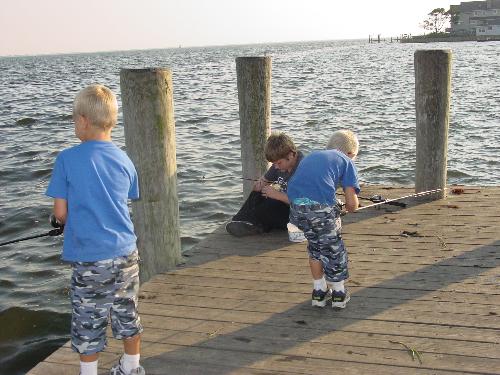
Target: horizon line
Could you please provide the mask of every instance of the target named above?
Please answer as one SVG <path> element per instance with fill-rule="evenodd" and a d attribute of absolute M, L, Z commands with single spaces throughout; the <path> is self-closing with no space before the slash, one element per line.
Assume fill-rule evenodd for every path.
<path fill-rule="evenodd" d="M 0 55 L 0 58 L 36 57 L 49 56 L 74 55 L 85 54 L 115 53 L 122 52 L 144 51 L 163 50 L 173 50 L 195 48 L 233 47 L 244 46 L 269 45 L 303 43 L 315 43 L 341 41 L 360 41 L 364 40 L 368 41 L 368 37 L 366 38 L 355 38 L 333 39 L 316 40 L 284 41 L 262 42 L 257 42 L 237 44 L 225 44 L 203 45 L 192 45 L 184 46 L 180 43 L 178 47 L 169 46 L 171 47 L 134 48 L 128 49 L 105 50 L 87 51 L 57 52 L 53 52 L 30 54 L 16 54 Z M 392 37 L 383 37 L 387 39 Z"/>

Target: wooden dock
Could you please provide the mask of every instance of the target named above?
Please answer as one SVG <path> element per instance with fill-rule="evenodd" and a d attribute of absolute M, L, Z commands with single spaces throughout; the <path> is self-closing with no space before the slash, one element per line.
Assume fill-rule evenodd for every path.
<path fill-rule="evenodd" d="M 500 188 L 467 188 L 440 201 L 427 202 L 422 199 L 411 201 L 406 208 L 385 205 L 378 209 L 367 209 L 344 217 L 344 238 L 349 249 L 351 278 L 347 284 L 353 296 L 345 311 L 310 307 L 311 280 L 304 243 L 289 243 L 285 233 L 274 233 L 257 237 L 233 238 L 220 228 L 190 251 L 184 264 L 165 274 L 158 275 L 141 287 L 140 313 L 145 327 L 141 361 L 148 375 L 191 374 L 500 374 L 500 208 Z M 28 375 L 78 375 L 78 359 L 67 344 L 30 371 Z M 99 362 L 102 375 L 107 373 L 122 351 L 121 342 L 111 339 Z M 363 188 L 363 195 L 380 194 L 387 199 L 413 193 L 413 189 L 391 189 L 373 186 Z"/>

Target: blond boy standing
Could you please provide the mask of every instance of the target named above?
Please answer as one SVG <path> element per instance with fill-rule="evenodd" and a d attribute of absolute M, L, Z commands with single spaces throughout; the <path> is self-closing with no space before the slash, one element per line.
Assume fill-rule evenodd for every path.
<path fill-rule="evenodd" d="M 79 145 L 63 150 L 56 159 L 52 175 L 46 194 L 54 199 L 54 215 L 60 223 L 65 224 L 62 259 L 72 264 L 71 293 L 72 312 L 71 331 L 72 348 L 80 355 L 80 375 L 97 375 L 98 355 L 106 347 L 106 329 L 110 320 L 114 337 L 123 340 L 124 353 L 118 364 L 111 369 L 111 375 L 144 375 L 145 371 L 139 363 L 140 355 L 140 335 L 143 330 L 137 310 L 137 297 L 139 285 L 138 251 L 136 245 L 136 239 L 127 204 L 128 199 L 139 199 L 138 178 L 134 165 L 125 153 L 111 142 L 111 132 L 117 121 L 118 106 L 115 95 L 106 87 L 101 85 L 92 85 L 80 91 L 75 98 L 73 109 L 76 137 L 82 141 Z"/>

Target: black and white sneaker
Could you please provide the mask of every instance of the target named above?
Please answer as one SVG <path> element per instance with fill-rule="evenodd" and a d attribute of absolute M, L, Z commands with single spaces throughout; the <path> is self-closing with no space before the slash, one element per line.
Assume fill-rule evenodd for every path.
<path fill-rule="evenodd" d="M 341 309 L 345 308 L 350 299 L 350 294 L 347 289 L 343 292 L 337 291 L 333 291 L 332 294 L 332 308 L 337 309 Z"/>
<path fill-rule="evenodd" d="M 320 307 L 324 307 L 329 299 L 331 298 L 331 294 L 329 288 L 325 291 L 313 289 L 312 294 L 312 306 Z"/>
<path fill-rule="evenodd" d="M 244 221 L 231 221 L 227 223 L 225 228 L 227 232 L 234 236 L 239 237 L 254 235 L 262 233 L 262 229 L 256 225 L 250 222 Z"/>
<path fill-rule="evenodd" d="M 144 368 L 140 366 L 127 373 L 126 373 L 122 367 L 122 364 L 123 356 L 122 356 L 117 364 L 114 365 L 110 370 L 110 375 L 146 375 Z"/>

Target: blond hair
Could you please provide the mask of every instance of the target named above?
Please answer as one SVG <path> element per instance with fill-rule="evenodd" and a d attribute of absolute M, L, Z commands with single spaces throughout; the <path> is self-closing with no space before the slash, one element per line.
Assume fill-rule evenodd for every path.
<path fill-rule="evenodd" d="M 116 97 L 110 89 L 102 85 L 95 84 L 87 87 L 78 92 L 73 103 L 73 116 L 82 116 L 88 119 L 92 126 L 107 130 L 115 126 L 117 122 L 118 112 L 118 106 Z"/>
<path fill-rule="evenodd" d="M 348 130 L 338 130 L 333 133 L 328 142 L 326 148 L 329 149 L 335 149 L 341 152 L 350 157 L 354 157 L 358 154 L 359 148 L 359 144 L 358 140 L 356 136 L 352 131 Z"/>
<path fill-rule="evenodd" d="M 265 155 L 266 159 L 270 162 L 275 162 L 280 159 L 286 158 L 292 152 L 297 152 L 297 149 L 290 137 L 283 133 L 272 133 L 269 137 L 266 143 L 265 148 Z"/>

